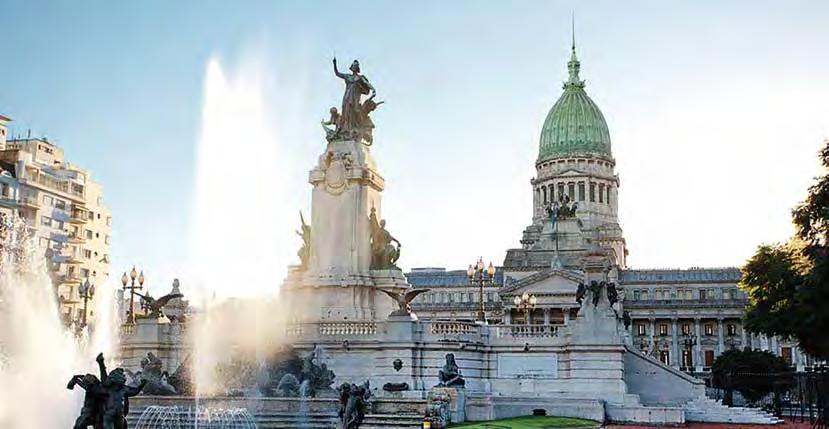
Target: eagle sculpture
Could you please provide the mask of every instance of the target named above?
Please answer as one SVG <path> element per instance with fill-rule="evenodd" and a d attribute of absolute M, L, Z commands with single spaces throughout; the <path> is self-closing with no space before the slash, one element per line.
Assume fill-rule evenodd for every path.
<path fill-rule="evenodd" d="M 401 315 L 411 315 L 412 313 L 410 303 L 419 295 L 431 290 L 429 289 L 416 289 L 403 292 L 396 292 L 378 288 L 378 290 L 389 296 L 393 300 L 397 303 L 398 309 L 391 313 L 392 316 Z"/>
<path fill-rule="evenodd" d="M 184 295 L 180 293 L 173 293 L 165 295 L 157 299 L 152 297 L 148 294 L 144 295 L 136 292 L 135 294 L 139 296 L 142 300 L 142 306 L 147 312 L 145 318 L 160 318 L 163 314 L 162 308 L 170 301 L 177 298 L 182 298 Z"/>

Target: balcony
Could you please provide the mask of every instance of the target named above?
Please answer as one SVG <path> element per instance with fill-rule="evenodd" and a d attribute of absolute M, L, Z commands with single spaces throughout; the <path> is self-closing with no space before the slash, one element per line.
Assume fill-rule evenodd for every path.
<path fill-rule="evenodd" d="M 18 200 L 18 204 L 22 207 L 30 208 L 32 209 L 36 209 L 40 208 L 40 205 L 36 197 L 23 197 Z"/>
<path fill-rule="evenodd" d="M 68 242 L 74 244 L 79 244 L 81 245 L 86 243 L 86 238 L 80 235 L 72 233 L 68 234 Z"/>
<path fill-rule="evenodd" d="M 73 224 L 85 224 L 88 219 L 88 212 L 81 210 L 73 209 L 71 214 L 69 218 L 69 222 Z"/>

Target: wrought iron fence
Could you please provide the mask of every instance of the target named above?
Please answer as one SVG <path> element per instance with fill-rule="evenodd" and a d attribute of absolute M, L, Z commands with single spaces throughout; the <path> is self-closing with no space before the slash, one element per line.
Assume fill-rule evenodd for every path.
<path fill-rule="evenodd" d="M 730 374 L 719 380 L 712 380 L 714 395 L 726 405 L 733 406 L 748 406 L 761 408 L 779 417 L 811 423 L 813 428 L 825 429 L 829 427 L 829 367 L 817 367 L 803 372 L 755 373 L 742 372 Z"/>

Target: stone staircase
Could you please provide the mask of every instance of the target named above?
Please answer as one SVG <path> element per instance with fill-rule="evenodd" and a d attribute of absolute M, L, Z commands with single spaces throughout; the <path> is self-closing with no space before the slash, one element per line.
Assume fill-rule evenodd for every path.
<path fill-rule="evenodd" d="M 742 407 L 730 407 L 723 405 L 720 401 L 711 399 L 707 398 L 698 398 L 688 402 L 683 406 L 686 421 L 703 422 L 753 424 L 772 425 L 782 423 L 782 419 L 758 409 Z"/>

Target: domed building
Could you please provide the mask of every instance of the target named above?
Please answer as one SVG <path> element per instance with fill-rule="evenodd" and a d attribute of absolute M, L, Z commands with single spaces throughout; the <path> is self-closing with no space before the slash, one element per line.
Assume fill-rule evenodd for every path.
<path fill-rule="evenodd" d="M 569 325 L 576 317 L 580 306 L 575 299 L 578 286 L 598 277 L 618 285 L 619 300 L 613 307 L 619 317 L 627 312 L 631 344 L 667 365 L 699 375 L 707 374 L 716 356 L 728 349 L 749 347 L 772 351 L 801 370 L 814 364 L 814 360 L 799 351 L 792 341 L 753 335 L 743 329 L 742 318 L 747 296 L 738 288 L 739 268 L 631 269 L 626 264 L 627 248 L 618 217 L 620 179 L 616 173 L 609 127 L 600 107 L 587 93 L 575 47 L 573 42 L 562 93 L 550 109 L 541 127 L 535 177 L 531 180 L 533 207 L 531 224 L 524 229 L 519 247 L 507 250 L 503 264 L 484 293 L 488 322 L 516 326 L 530 324 L 532 332 L 545 332 L 551 326 Z M 447 271 L 441 268 L 419 268 L 407 273 L 408 280 L 415 287 L 432 289 L 417 299 L 413 305 L 421 317 L 435 319 L 474 320 L 480 308 L 479 294 L 471 287 L 465 270 Z M 530 309 L 520 303 L 521 297 L 535 297 Z"/>
<path fill-rule="evenodd" d="M 610 250 L 615 265 L 624 268 L 627 249 L 618 220 L 618 198 L 619 178 L 615 172 L 615 161 L 612 155 L 610 134 L 607 123 L 599 107 L 585 91 L 585 82 L 580 77 L 580 63 L 573 43 L 567 67 L 569 76 L 563 85 L 563 92 L 548 113 L 541 129 L 535 179 L 530 180 L 533 191 L 533 211 L 532 224 L 525 229 L 521 242 L 522 248 L 509 250 L 503 266 L 518 269 L 535 269 L 549 266 L 554 259 L 565 265 L 577 263 L 576 259 L 588 248 L 598 246 Z M 562 211 L 573 211 L 574 221 L 568 222 Z"/>

